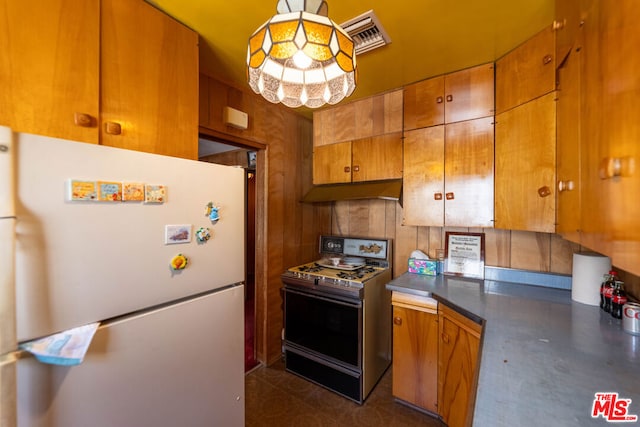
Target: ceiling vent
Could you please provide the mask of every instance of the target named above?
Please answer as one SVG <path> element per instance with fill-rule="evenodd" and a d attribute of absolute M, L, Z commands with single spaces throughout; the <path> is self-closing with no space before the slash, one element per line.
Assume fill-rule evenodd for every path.
<path fill-rule="evenodd" d="M 384 46 L 391 43 L 391 39 L 385 31 L 373 10 L 371 10 L 339 25 L 354 40 L 356 55 Z"/>

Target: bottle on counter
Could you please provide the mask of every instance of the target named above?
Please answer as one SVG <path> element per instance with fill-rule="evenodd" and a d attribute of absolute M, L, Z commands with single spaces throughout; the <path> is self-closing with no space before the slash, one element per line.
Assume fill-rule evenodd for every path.
<path fill-rule="evenodd" d="M 628 299 L 624 290 L 624 283 L 621 281 L 615 281 L 615 287 L 612 293 L 611 300 L 611 313 L 613 317 L 618 319 L 622 319 L 623 306 L 627 303 Z"/>
<path fill-rule="evenodd" d="M 605 312 L 610 313 L 611 311 L 611 298 L 615 284 L 616 280 L 618 280 L 618 276 L 616 271 L 612 270 L 609 273 L 609 279 L 605 282 L 604 287 L 603 293 L 604 299 L 604 306 L 603 308 Z"/>
<path fill-rule="evenodd" d="M 610 278 L 610 272 L 603 275 L 603 280 L 601 284 L 600 291 L 600 307 L 603 311 L 605 307 L 605 297 L 604 297 L 606 285 Z"/>

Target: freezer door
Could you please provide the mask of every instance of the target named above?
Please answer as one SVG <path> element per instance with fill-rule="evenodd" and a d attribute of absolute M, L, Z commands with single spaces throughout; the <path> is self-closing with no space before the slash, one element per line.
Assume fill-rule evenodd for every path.
<path fill-rule="evenodd" d="M 117 321 L 99 329 L 82 364 L 74 367 L 64 367 L 40 364 L 32 358 L 20 360 L 17 368 L 18 396 L 18 427 L 46 427 L 181 426 L 197 427 L 226 426 L 244 426 L 243 304 L 244 286 L 237 286 L 137 316 Z"/>

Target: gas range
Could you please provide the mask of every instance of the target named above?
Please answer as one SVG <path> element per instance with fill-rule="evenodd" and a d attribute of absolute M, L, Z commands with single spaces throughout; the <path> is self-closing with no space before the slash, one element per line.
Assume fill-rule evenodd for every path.
<path fill-rule="evenodd" d="M 362 299 L 364 286 L 370 281 L 380 275 L 390 276 L 389 259 L 389 240 L 325 236 L 320 237 L 320 253 L 324 257 L 316 261 L 289 268 L 281 277 L 284 286 L 298 288 L 316 293 L 325 293 Z M 340 258 L 340 263 L 334 267 L 331 262 L 330 258 Z M 346 261 L 357 257 L 357 262 L 351 265 Z"/>
<path fill-rule="evenodd" d="M 391 363 L 391 296 L 385 285 L 391 280 L 391 241 L 387 239 L 370 239 L 328 236 L 320 236 L 320 258 L 316 261 L 292 267 L 282 274 L 284 309 L 284 345 L 286 370 L 317 383 L 358 403 L 362 403 Z"/>
<path fill-rule="evenodd" d="M 307 289 L 319 292 L 335 293 L 360 298 L 362 297 L 362 290 L 367 281 L 388 270 L 387 268 L 366 265 L 352 270 L 335 269 L 330 267 L 323 266 L 318 262 L 313 262 L 290 268 L 282 275 L 282 280 L 285 285 L 299 286 Z"/>

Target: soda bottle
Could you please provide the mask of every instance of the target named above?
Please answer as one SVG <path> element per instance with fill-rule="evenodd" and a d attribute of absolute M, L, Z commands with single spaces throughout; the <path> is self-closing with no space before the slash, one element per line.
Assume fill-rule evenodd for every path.
<path fill-rule="evenodd" d="M 617 277 L 617 272 L 612 269 L 609 273 L 609 278 L 605 284 L 604 294 L 605 304 L 604 311 L 610 314 L 611 310 L 611 298 Z"/>
<path fill-rule="evenodd" d="M 618 319 L 622 319 L 622 312 L 624 304 L 626 304 L 628 299 L 624 290 L 624 283 L 621 281 L 615 281 L 615 287 L 612 293 L 611 302 L 611 313 L 613 317 Z"/>
<path fill-rule="evenodd" d="M 605 307 L 605 296 L 604 298 L 605 288 L 606 284 L 610 278 L 610 273 L 608 273 L 603 275 L 603 280 L 601 284 L 600 291 L 600 307 L 603 311 Z"/>

